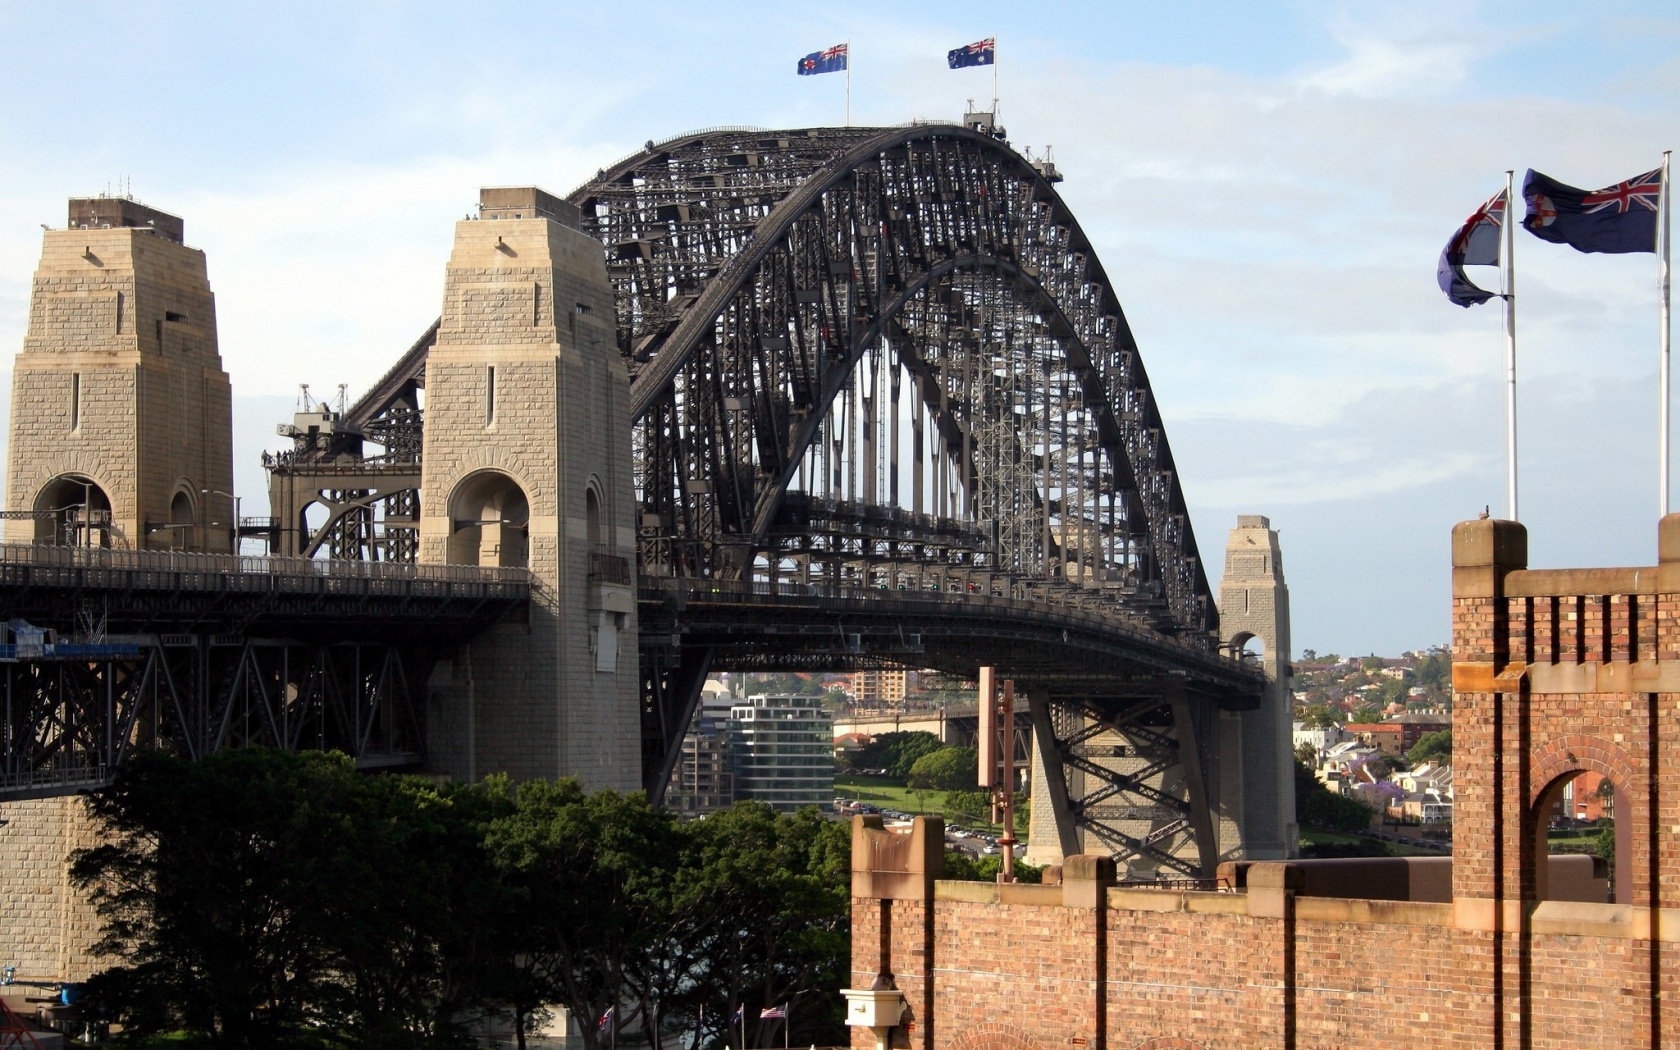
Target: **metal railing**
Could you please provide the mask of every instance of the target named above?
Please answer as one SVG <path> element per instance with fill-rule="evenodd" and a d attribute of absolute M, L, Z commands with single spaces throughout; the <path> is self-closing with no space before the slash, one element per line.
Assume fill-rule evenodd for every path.
<path fill-rule="evenodd" d="M 519 568 L 352 561 L 168 551 L 143 551 L 23 544 L 0 544 L 0 574 L 10 569 L 69 570 L 127 574 L 131 586 L 147 587 L 147 578 L 157 579 L 153 587 L 182 586 L 181 577 L 220 578 L 229 581 L 271 581 L 280 590 L 287 581 L 323 581 L 329 590 L 336 581 L 387 581 L 391 583 L 469 584 L 521 590 L 530 587 L 530 570 Z"/>
<path fill-rule="evenodd" d="M 592 551 L 589 555 L 589 565 L 588 574 L 591 582 L 628 586 L 632 583 L 629 560 L 624 556 Z"/>
<path fill-rule="evenodd" d="M 677 592 L 691 602 L 722 601 L 762 604 L 807 603 L 814 601 L 867 601 L 873 603 L 897 602 L 907 610 L 949 607 L 994 609 L 1003 617 L 1026 615 L 1039 622 L 1110 635 L 1124 635 L 1142 648 L 1173 654 L 1188 663 L 1229 676 L 1264 681 L 1261 669 L 1222 654 L 1206 642 L 1169 635 L 1135 623 L 1122 615 L 1049 602 L 1040 597 L 995 594 L 982 591 L 944 590 L 891 590 L 876 586 L 819 583 L 738 581 L 645 576 L 639 582 L 645 598 L 654 599 Z"/>

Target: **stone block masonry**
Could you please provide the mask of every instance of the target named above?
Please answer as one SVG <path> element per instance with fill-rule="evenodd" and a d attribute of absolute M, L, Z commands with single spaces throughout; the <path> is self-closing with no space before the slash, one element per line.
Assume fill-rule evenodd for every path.
<path fill-rule="evenodd" d="M 853 987 L 866 988 L 883 972 L 907 1000 L 906 1022 L 890 1033 L 893 1047 L 970 1050 L 1340 1047 L 1422 1041 L 1435 1048 L 1680 1047 L 1680 714 L 1680 514 L 1659 523 L 1659 566 L 1624 569 L 1532 570 L 1526 567 L 1526 532 L 1514 522 L 1461 523 L 1453 533 L 1455 837 L 1450 902 L 1308 896 L 1305 868 L 1282 860 L 1229 867 L 1238 892 L 1181 892 L 1115 884 L 1105 857 L 1068 857 L 1060 887 L 939 882 L 937 864 L 907 865 L 885 844 L 855 854 L 854 903 Z M 1617 838 L 1612 897 L 1601 903 L 1552 899 L 1547 885 L 1546 822 L 1556 791 L 1586 770 L 1612 781 Z M 872 1047 L 873 1036 L 860 1027 L 852 1045 Z"/>
<path fill-rule="evenodd" d="M 459 222 L 446 278 L 442 324 L 429 357 L 420 534 L 420 561 L 527 566 L 535 579 L 528 623 L 501 625 L 444 657 L 432 681 L 429 715 L 432 770 L 466 778 L 504 772 L 518 778 L 578 775 L 590 788 L 640 789 L 639 679 L 633 598 L 628 589 L 591 574 L 592 559 L 634 559 L 627 371 L 616 347 L 613 299 L 600 243 L 577 230 L 540 190 L 486 190 L 485 219 Z"/>
<path fill-rule="evenodd" d="M 47 231 L 34 283 L 25 345 L 15 361 L 6 488 L 7 510 L 54 511 L 89 503 L 110 512 L 110 527 L 76 539 L 119 547 L 227 551 L 232 547 L 232 500 L 203 491 L 232 492 L 231 389 L 217 350 L 215 311 L 203 252 L 180 243 L 181 220 L 128 201 L 71 200 L 71 228 Z M 66 542 L 62 518 L 21 519 L 7 522 L 8 542 Z M 104 207 L 105 223 L 83 224 Z"/>

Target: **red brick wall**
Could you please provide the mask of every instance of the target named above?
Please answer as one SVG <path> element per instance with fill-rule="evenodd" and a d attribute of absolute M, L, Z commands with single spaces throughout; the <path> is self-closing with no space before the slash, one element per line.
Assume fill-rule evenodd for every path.
<path fill-rule="evenodd" d="M 1300 871 L 1285 864 L 1254 865 L 1244 894 L 1213 894 L 1104 888 L 1090 858 L 1079 858 L 1081 877 L 1060 888 L 930 883 L 924 900 L 892 902 L 893 971 L 909 1002 L 913 1028 L 894 1030 L 893 1045 L 921 1050 L 1164 1050 L 1168 1048 L 1333 1047 L 1420 1040 L 1430 1047 L 1619 1048 L 1680 1044 L 1680 709 L 1680 515 L 1662 521 L 1659 568 L 1541 572 L 1526 569 L 1526 533 L 1512 522 L 1463 523 L 1453 536 L 1455 849 L 1452 904 L 1299 897 Z M 1615 783 L 1619 882 L 1615 905 L 1543 901 L 1539 873 L 1552 788 L 1585 770 Z M 854 988 L 874 980 L 881 902 L 863 896 L 854 901 Z M 853 1046 L 873 1046 L 868 1030 L 859 1030 Z"/>

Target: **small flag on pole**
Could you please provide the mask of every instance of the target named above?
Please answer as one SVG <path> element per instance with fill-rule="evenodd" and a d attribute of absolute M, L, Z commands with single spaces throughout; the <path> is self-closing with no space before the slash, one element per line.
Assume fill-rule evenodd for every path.
<path fill-rule="evenodd" d="M 1500 261 L 1500 246 L 1507 205 L 1507 193 L 1501 190 L 1468 218 L 1443 249 L 1438 264 L 1438 284 L 1452 303 L 1464 307 L 1481 304 L 1495 297 L 1495 293 L 1486 292 L 1469 280 L 1463 269 L 1464 265 L 1498 265 Z"/>
<path fill-rule="evenodd" d="M 951 69 L 991 65 L 995 63 L 995 37 L 988 38 L 948 51 L 948 64 Z"/>
<path fill-rule="evenodd" d="M 1584 253 L 1629 253 L 1657 251 L 1658 206 L 1662 187 L 1662 169 L 1650 171 L 1601 190 L 1588 191 L 1568 186 L 1530 169 L 1524 180 L 1523 193 L 1528 209 L 1522 224 L 1538 238 L 1571 246 Z"/>
<path fill-rule="evenodd" d="M 797 75 L 814 75 L 848 70 L 849 44 L 842 44 L 809 54 L 799 60 L 797 66 Z"/>
<path fill-rule="evenodd" d="M 609 1007 L 600 1018 L 598 1022 L 598 1028 L 607 1026 L 614 1016 L 615 1007 Z"/>
<path fill-rule="evenodd" d="M 774 1006 L 761 1009 L 760 1016 L 760 1020 L 781 1019 L 785 1020 L 787 1017 L 786 1005 L 781 1006 Z"/>
<path fill-rule="evenodd" d="M 738 1006 L 731 1016 L 730 1021 L 730 1025 L 739 1025 L 743 1018 L 742 1008 Z"/>

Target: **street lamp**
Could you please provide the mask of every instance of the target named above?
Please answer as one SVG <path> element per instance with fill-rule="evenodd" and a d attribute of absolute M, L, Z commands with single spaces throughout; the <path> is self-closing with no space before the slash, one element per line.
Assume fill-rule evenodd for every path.
<path fill-rule="evenodd" d="M 239 532 L 241 497 L 229 492 L 206 488 L 202 488 L 199 492 L 204 495 L 218 495 L 226 497 L 233 501 L 233 507 L 234 511 L 231 536 L 232 540 L 232 552 L 236 555 L 240 554 L 241 540 Z"/>

